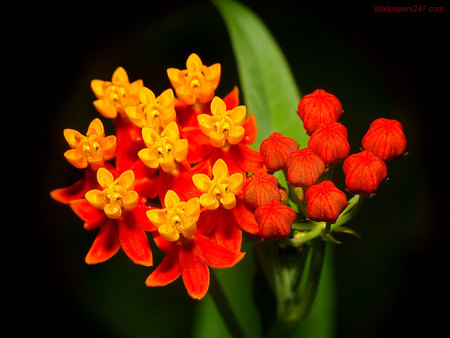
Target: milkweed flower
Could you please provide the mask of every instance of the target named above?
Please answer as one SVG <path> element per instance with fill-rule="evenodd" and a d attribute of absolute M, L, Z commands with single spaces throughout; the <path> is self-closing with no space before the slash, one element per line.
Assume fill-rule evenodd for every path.
<path fill-rule="evenodd" d="M 87 264 L 97 264 L 108 260 L 121 248 L 134 263 L 149 266 L 153 265 L 153 257 L 145 231 L 155 231 L 154 225 L 148 221 L 145 215 L 148 208 L 144 206 L 138 194 L 133 190 L 134 180 L 134 173 L 130 169 L 115 179 L 112 173 L 103 167 L 97 171 L 97 180 L 102 189 L 94 189 L 87 192 L 84 199 L 74 200 L 69 204 L 73 211 L 85 222 L 84 228 L 88 230 L 100 229 L 85 259 Z"/>
<path fill-rule="evenodd" d="M 260 153 L 264 156 L 265 160 L 265 164 L 268 169 L 273 172 L 280 170 L 286 167 L 287 160 L 289 155 L 294 151 L 298 150 L 298 145 L 296 141 L 291 137 L 285 136 L 278 132 L 274 132 L 267 138 L 263 140 L 260 146 Z"/>
<path fill-rule="evenodd" d="M 244 176 L 240 173 L 234 173 L 230 175 L 225 161 L 218 159 L 212 169 L 213 175 L 212 179 L 205 174 L 194 174 L 192 178 L 195 185 L 202 194 L 199 200 L 201 205 L 207 209 L 200 217 L 199 223 L 203 224 L 204 233 L 212 236 L 218 243 L 227 248 L 236 251 L 240 250 L 242 238 L 242 230 L 254 234 L 259 232 L 259 228 L 256 223 L 253 213 L 246 207 L 244 202 L 236 195 L 240 193 L 244 182 Z"/>
<path fill-rule="evenodd" d="M 198 198 L 193 198 L 185 202 L 180 200 L 177 194 L 172 191 L 168 191 L 164 200 L 164 209 L 152 209 L 146 212 L 151 222 L 157 227 L 158 231 L 154 238 L 157 245 L 166 255 L 158 267 L 146 278 L 146 285 L 153 287 L 170 284 L 181 276 L 188 293 L 193 299 L 202 299 L 208 291 L 209 285 L 209 267 L 218 268 L 228 268 L 234 266 L 244 257 L 245 253 L 228 249 L 218 244 L 199 232 L 196 224 L 200 214 L 200 206 Z"/>
<path fill-rule="evenodd" d="M 97 79 L 91 81 L 91 87 L 98 100 L 94 101 L 95 108 L 106 118 L 114 119 L 120 114 L 126 118 L 125 108 L 129 106 L 134 106 L 139 104 L 139 93 L 143 85 L 143 80 L 137 80 L 131 83 L 129 81 L 128 75 L 123 67 L 118 67 L 113 73 L 111 81 L 105 81 Z"/>
<path fill-rule="evenodd" d="M 179 130 L 175 121 L 171 121 L 160 133 L 152 128 L 146 127 L 142 128 L 142 136 L 145 143 L 146 147 L 138 152 L 139 158 L 149 167 L 155 169 L 159 167 L 166 172 L 170 172 L 176 168 L 175 162 L 181 162 L 186 159 L 188 148 L 188 141 L 184 139 L 180 139 Z"/>
<path fill-rule="evenodd" d="M 102 122 L 98 119 L 94 119 L 89 125 L 86 136 L 73 129 L 64 129 L 64 137 L 71 148 L 64 153 L 64 157 L 75 167 L 80 169 L 84 169 L 84 177 L 80 180 L 68 187 L 55 189 L 51 193 L 51 197 L 57 201 L 66 204 L 73 200 L 83 198 L 86 192 L 97 187 L 96 172 L 99 167 L 111 167 L 106 161 L 110 160 L 115 157 L 117 141 L 114 135 L 105 137 L 104 128 Z"/>
<path fill-rule="evenodd" d="M 300 100 L 297 113 L 303 122 L 303 126 L 310 136 L 322 123 L 327 124 L 337 122 L 337 121 L 342 113 L 342 106 L 338 98 L 322 89 L 317 89 L 312 93 L 305 96 Z"/>
<path fill-rule="evenodd" d="M 130 106 L 125 108 L 125 111 L 130 121 L 137 126 L 141 128 L 148 127 L 153 129 L 157 132 L 162 131 L 168 124 L 176 119 L 175 102 L 174 94 L 171 88 L 166 90 L 159 96 L 157 98 L 154 93 L 149 89 L 145 87 L 142 87 L 139 94 L 140 103 L 136 106 Z"/>
<path fill-rule="evenodd" d="M 167 74 L 179 100 L 186 104 L 191 105 L 195 104 L 197 100 L 201 103 L 206 103 L 211 101 L 213 97 L 220 80 L 221 72 L 221 66 L 217 63 L 210 66 L 203 65 L 202 61 L 198 55 L 193 52 L 188 58 L 186 62 L 186 69 L 182 70 L 175 68 L 171 68 L 167 69 Z"/>
<path fill-rule="evenodd" d="M 406 149 L 407 143 L 403 130 L 402 124 L 396 120 L 391 119 L 379 118 L 372 122 L 367 133 L 363 136 L 362 145 L 363 149 L 369 150 L 383 161 L 389 161 L 397 158 L 404 154 Z"/>
<path fill-rule="evenodd" d="M 371 195 L 375 193 L 379 186 L 387 177 L 387 168 L 384 162 L 368 150 L 364 150 L 364 151 L 348 156 L 343 164 L 343 170 L 345 177 L 345 185 L 350 191 L 356 194 Z"/>
<path fill-rule="evenodd" d="M 308 147 L 314 152 L 319 155 L 325 164 L 331 164 L 345 159 L 348 155 L 350 151 L 350 146 L 347 140 L 347 129 L 340 123 L 337 122 L 333 123 L 320 125 L 317 129 L 311 136 L 308 141 Z"/>
<path fill-rule="evenodd" d="M 89 165 L 95 170 L 104 165 L 104 161 L 110 160 L 115 157 L 116 145 L 116 137 L 112 135 L 105 137 L 105 132 L 102 122 L 97 118 L 90 123 L 86 136 L 73 129 L 64 129 L 64 136 L 71 149 L 64 153 L 64 157 L 75 167 L 80 169 L 85 168 Z"/>
<path fill-rule="evenodd" d="M 347 205 L 347 200 L 346 195 L 335 186 L 333 182 L 329 180 L 327 180 L 309 187 L 306 191 L 305 196 L 307 207 L 307 213 L 309 218 L 316 221 L 320 221 L 332 223 L 335 223 L 340 214 Z"/>

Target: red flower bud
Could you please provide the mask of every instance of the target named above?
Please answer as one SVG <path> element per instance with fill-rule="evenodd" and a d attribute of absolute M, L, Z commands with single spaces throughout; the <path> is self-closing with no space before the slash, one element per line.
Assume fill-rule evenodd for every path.
<path fill-rule="evenodd" d="M 340 123 L 337 122 L 329 124 L 323 124 L 313 133 L 308 142 L 308 147 L 318 155 L 320 156 L 325 164 L 330 164 L 345 159 L 348 155 L 350 151 L 350 146 L 347 140 L 347 129 Z"/>
<path fill-rule="evenodd" d="M 263 172 L 258 172 L 260 173 L 253 174 L 245 183 L 243 187 L 243 193 L 244 199 L 251 207 L 257 208 L 262 206 L 268 203 L 272 200 L 281 201 L 282 195 L 278 187 L 278 182 L 276 177 L 270 174 Z"/>
<path fill-rule="evenodd" d="M 407 142 L 403 131 L 403 127 L 401 123 L 395 120 L 380 118 L 372 122 L 362 141 L 362 145 L 363 149 L 371 151 L 383 161 L 388 161 L 399 157 L 405 153 Z"/>
<path fill-rule="evenodd" d="M 264 156 L 265 160 L 266 167 L 271 171 L 276 171 L 282 169 L 286 166 L 286 162 L 289 154 L 294 151 L 298 149 L 298 144 L 292 137 L 284 136 L 278 132 L 274 132 L 274 133 L 264 140 L 263 141 L 260 146 L 260 153 Z"/>
<path fill-rule="evenodd" d="M 264 239 L 285 238 L 290 234 L 290 229 L 296 217 L 295 211 L 291 208 L 283 204 L 276 200 L 271 200 L 269 203 L 255 210 L 255 218 L 260 228 L 260 234 Z"/>
<path fill-rule="evenodd" d="M 326 180 L 316 185 L 310 186 L 305 193 L 305 197 L 307 204 L 307 213 L 309 218 L 316 221 L 322 221 L 331 223 L 335 223 L 340 214 L 347 205 L 347 199 L 345 194 L 341 191 L 329 180 Z"/>
<path fill-rule="evenodd" d="M 348 156 L 343 164 L 343 170 L 345 177 L 345 184 L 350 191 L 356 194 L 373 195 L 379 186 L 387 177 L 387 168 L 384 162 L 367 149 L 359 153 Z"/>
<path fill-rule="evenodd" d="M 303 121 L 303 125 L 308 134 L 312 134 L 317 129 L 321 123 L 329 124 L 337 121 L 342 113 L 342 106 L 337 97 L 321 89 L 317 89 L 316 91 L 303 97 L 300 101 L 298 107 L 298 114 Z"/>
<path fill-rule="evenodd" d="M 287 178 L 288 182 L 296 186 L 299 186 L 305 188 L 311 185 L 315 184 L 319 177 L 323 174 L 325 169 L 325 165 L 321 158 L 310 149 L 308 148 L 305 148 L 298 150 L 291 153 L 288 158 L 287 165 L 288 173 Z"/>

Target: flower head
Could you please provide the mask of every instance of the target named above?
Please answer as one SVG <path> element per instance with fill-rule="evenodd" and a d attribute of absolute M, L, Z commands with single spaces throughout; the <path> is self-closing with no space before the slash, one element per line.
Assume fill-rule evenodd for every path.
<path fill-rule="evenodd" d="M 123 67 L 118 67 L 113 73 L 111 81 L 105 81 L 96 79 L 91 81 L 91 87 L 98 100 L 94 101 L 95 108 L 106 118 L 116 118 L 120 114 L 124 117 L 126 117 L 125 108 L 129 106 L 133 106 L 139 104 L 139 94 L 140 90 L 143 86 L 143 80 L 138 80 L 131 83 L 130 82 L 127 74 Z"/>
<path fill-rule="evenodd" d="M 185 160 L 188 152 L 188 141 L 184 139 L 180 139 L 179 130 L 175 121 L 171 121 L 160 134 L 152 128 L 144 127 L 142 130 L 142 134 L 146 147 L 138 152 L 139 157 L 149 168 L 157 168 L 160 166 L 163 171 L 170 172 L 176 168 L 176 162 L 181 162 Z"/>
<path fill-rule="evenodd" d="M 208 103 L 213 97 L 220 80 L 221 71 L 221 67 L 219 63 L 209 66 L 203 65 L 201 60 L 196 53 L 192 53 L 188 58 L 186 62 L 186 69 L 182 70 L 174 68 L 167 69 L 167 74 L 171 83 L 175 90 L 178 98 L 186 104 L 192 105 L 198 101 L 201 103 Z"/>
<path fill-rule="evenodd" d="M 147 211 L 147 215 L 150 220 L 158 229 L 159 234 L 166 240 L 170 242 L 178 241 L 181 235 L 185 238 L 190 238 L 196 231 L 196 223 L 200 215 L 200 206 L 198 198 L 193 198 L 186 202 L 182 202 L 174 191 L 170 190 L 165 194 L 164 204 L 166 208 L 160 209 L 152 209 Z"/>
<path fill-rule="evenodd" d="M 337 121 L 342 113 L 342 106 L 337 97 L 321 89 L 317 89 L 316 91 L 303 97 L 300 101 L 298 107 L 298 113 L 303 122 L 303 126 L 308 133 L 311 134 L 318 128 L 321 123 L 329 124 Z"/>
<path fill-rule="evenodd" d="M 278 187 L 278 181 L 276 177 L 270 174 L 262 172 L 253 174 L 245 183 L 243 188 L 243 192 L 244 200 L 250 205 L 255 208 L 258 208 L 268 203 L 272 200 L 280 201 L 282 196 L 279 188 Z"/>
<path fill-rule="evenodd" d="M 199 126 L 201 130 L 205 135 L 209 136 L 211 144 L 216 147 L 220 148 L 228 144 L 234 145 L 240 143 L 243 138 L 244 138 L 245 130 L 243 126 L 246 116 L 246 107 L 242 105 L 228 111 L 224 101 L 218 97 L 214 97 L 211 103 L 211 110 L 212 116 L 208 114 L 201 114 L 197 117 Z"/>
<path fill-rule="evenodd" d="M 347 140 L 347 131 L 344 125 L 337 122 L 333 123 L 320 125 L 317 129 L 311 136 L 308 141 L 308 147 L 318 155 L 320 156 L 325 164 L 331 164 L 346 158 L 350 151 L 350 146 Z"/>
<path fill-rule="evenodd" d="M 85 168 L 89 165 L 95 170 L 102 166 L 103 166 L 105 160 L 110 160 L 115 156 L 116 146 L 116 137 L 113 135 L 106 137 L 105 136 L 104 128 L 102 123 L 99 119 L 94 119 L 90 124 L 86 136 L 73 129 L 64 129 L 64 136 L 70 147 L 73 148 L 64 153 L 65 158 L 74 166 L 77 168 Z"/>
<path fill-rule="evenodd" d="M 103 210 L 108 218 L 115 219 L 121 217 L 123 213 L 123 209 L 127 210 L 131 210 L 137 205 L 139 198 L 138 194 L 132 189 L 134 184 L 134 174 L 132 170 L 125 171 L 115 181 L 112 174 L 106 168 L 100 168 L 97 172 L 97 180 L 103 190 L 94 189 L 87 192 L 85 197 L 92 206 Z"/>
<path fill-rule="evenodd" d="M 284 136 L 278 132 L 275 132 L 272 134 L 261 143 L 260 148 L 260 153 L 264 156 L 265 160 L 265 164 L 267 168 L 271 171 L 277 171 L 286 167 L 287 159 L 290 153 L 298 149 L 298 144 L 292 137 Z"/>
<path fill-rule="evenodd" d="M 359 153 L 348 156 L 343 164 L 343 169 L 345 177 L 345 185 L 350 191 L 356 194 L 373 195 L 379 186 L 387 177 L 387 168 L 384 162 L 367 149 Z"/>
<path fill-rule="evenodd" d="M 141 103 L 136 106 L 125 107 L 125 110 L 128 117 L 131 122 L 140 128 L 147 127 L 151 128 L 158 132 L 162 131 L 168 124 L 176 119 L 176 112 L 174 106 L 174 95 L 172 89 L 168 89 L 156 98 L 155 94 L 149 89 L 144 87 L 140 90 L 139 97 Z"/>
<path fill-rule="evenodd" d="M 295 211 L 291 208 L 283 204 L 277 200 L 271 200 L 270 202 L 260 207 L 255 210 L 255 218 L 260 228 L 260 235 L 265 239 L 286 238 L 290 233 L 291 227 L 296 217 Z"/>
<path fill-rule="evenodd" d="M 299 186 L 305 188 L 312 185 L 316 183 L 316 182 L 325 171 L 325 165 L 322 159 L 310 149 L 308 147 L 292 152 L 289 156 L 287 162 L 287 167 L 288 171 L 287 178 L 288 182 L 296 186 Z"/>
<path fill-rule="evenodd" d="M 405 153 L 407 142 L 403 131 L 403 127 L 401 123 L 392 119 L 379 118 L 372 122 L 367 133 L 363 136 L 362 145 L 363 149 L 369 150 L 382 160 L 385 161 L 389 161 L 399 157 Z"/>
<path fill-rule="evenodd" d="M 229 176 L 226 163 L 222 159 L 218 159 L 215 163 L 212 169 L 213 175 L 212 181 L 206 174 L 195 174 L 192 178 L 195 185 L 203 194 L 200 197 L 200 204 L 208 210 L 215 210 L 222 204 L 225 209 L 232 209 L 236 204 L 236 199 L 235 195 L 239 193 L 242 189 L 244 177 L 241 173 L 235 173 Z"/>
<path fill-rule="evenodd" d="M 305 193 L 305 197 L 307 204 L 307 213 L 309 218 L 316 221 L 322 221 L 324 222 L 335 223 L 340 214 L 347 205 L 347 199 L 345 194 L 341 191 L 329 180 L 326 180 L 318 184 L 309 187 Z"/>

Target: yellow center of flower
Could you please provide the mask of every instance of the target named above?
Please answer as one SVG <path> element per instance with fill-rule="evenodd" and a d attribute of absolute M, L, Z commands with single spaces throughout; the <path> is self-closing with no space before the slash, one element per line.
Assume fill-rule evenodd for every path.
<path fill-rule="evenodd" d="M 193 198 L 186 202 L 182 202 L 174 191 L 170 190 L 166 194 L 164 202 L 166 208 L 162 209 L 152 209 L 147 212 L 147 216 L 150 220 L 158 229 L 159 234 L 165 239 L 172 242 L 177 241 L 182 235 L 185 239 L 191 237 L 196 231 L 196 223 L 200 215 L 200 207 L 198 198 Z"/>
<path fill-rule="evenodd" d="M 134 174 L 132 170 L 125 171 L 115 180 L 110 172 L 104 168 L 99 168 L 97 172 L 97 178 L 98 182 L 103 189 L 103 190 L 92 189 L 85 194 L 85 198 L 89 201 L 90 204 L 99 209 L 103 209 L 108 218 L 116 219 L 122 216 L 123 210 L 131 210 L 137 205 L 139 197 L 137 193 L 132 190 L 134 182 Z"/>
<path fill-rule="evenodd" d="M 227 110 L 224 101 L 218 97 L 214 97 L 211 103 L 211 110 L 212 116 L 207 114 L 201 114 L 197 117 L 200 129 L 206 135 L 210 136 L 210 141 L 213 146 L 221 148 L 228 144 L 234 145 L 239 143 L 244 138 L 245 130 L 242 126 L 245 120 L 246 114 L 246 106 L 239 106 L 231 110 Z"/>
<path fill-rule="evenodd" d="M 150 168 L 157 168 L 160 166 L 163 171 L 170 172 L 176 168 L 176 162 L 181 162 L 185 160 L 188 152 L 188 144 L 187 140 L 179 138 L 179 131 L 176 122 L 172 121 L 166 127 L 160 134 L 151 128 L 145 127 L 142 130 L 142 136 L 147 147 L 139 151 L 138 155 L 143 162 Z"/>
<path fill-rule="evenodd" d="M 232 209 L 236 204 L 236 200 L 235 195 L 241 191 L 244 178 L 242 174 L 238 173 L 233 174 L 229 177 L 228 173 L 228 169 L 226 164 L 221 158 L 215 162 L 213 169 L 213 174 L 214 178 L 211 180 L 206 174 L 197 174 L 193 175 L 193 181 L 196 187 L 203 193 L 200 198 L 200 204 L 208 210 L 215 210 L 222 204 L 225 209 Z"/>

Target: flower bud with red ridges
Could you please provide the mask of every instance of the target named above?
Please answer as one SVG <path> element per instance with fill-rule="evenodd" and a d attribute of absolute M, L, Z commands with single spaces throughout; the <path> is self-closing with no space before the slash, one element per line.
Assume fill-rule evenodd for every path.
<path fill-rule="evenodd" d="M 278 187 L 278 181 L 276 177 L 270 174 L 265 173 L 263 170 L 258 173 L 254 174 L 245 182 L 242 190 L 243 192 L 244 199 L 246 203 L 255 208 L 258 208 L 268 203 L 273 200 L 281 201 L 282 195 Z"/>
<path fill-rule="evenodd" d="M 322 89 L 317 89 L 316 91 L 303 97 L 300 101 L 298 107 L 298 114 L 303 122 L 303 126 L 309 135 L 310 135 L 318 128 L 321 123 L 329 124 L 337 121 L 342 113 L 342 106 L 338 98 Z"/>
<path fill-rule="evenodd" d="M 296 141 L 291 137 L 285 136 L 278 132 L 274 132 L 274 133 L 264 140 L 263 141 L 260 146 L 260 153 L 264 156 L 265 160 L 265 164 L 268 169 L 273 172 L 282 169 L 286 166 L 287 159 L 290 153 L 298 149 L 298 145 Z"/>
<path fill-rule="evenodd" d="M 306 188 L 316 183 L 316 182 L 325 171 L 325 165 L 322 159 L 315 153 L 311 149 L 307 147 L 293 152 L 289 155 L 287 163 L 287 167 L 288 171 L 287 178 L 288 182 L 295 186 L 299 186 L 303 188 Z"/>
<path fill-rule="evenodd" d="M 363 136 L 362 145 L 363 149 L 372 151 L 379 158 L 384 161 L 389 161 L 397 158 L 404 154 L 406 149 L 407 143 L 403 130 L 402 124 L 396 120 L 391 119 L 379 118 L 372 122 L 367 133 Z"/>
<path fill-rule="evenodd" d="M 313 133 L 308 141 L 308 147 L 318 155 L 319 155 L 325 164 L 331 164 L 345 159 L 348 155 L 350 151 L 350 146 L 347 140 L 347 131 L 344 125 L 337 122 L 330 124 L 323 124 Z"/>
<path fill-rule="evenodd" d="M 290 234 L 290 230 L 293 223 L 295 221 L 296 215 L 295 211 L 291 208 L 283 204 L 277 200 L 272 200 L 264 206 L 255 209 L 255 218 L 260 228 L 260 235 L 265 239 L 286 238 Z"/>
<path fill-rule="evenodd" d="M 356 194 L 371 195 L 375 193 L 379 186 L 387 177 L 387 168 L 384 162 L 370 151 L 365 149 L 364 151 L 348 156 L 343 164 L 343 170 L 345 177 L 345 184 L 349 191 Z"/>
<path fill-rule="evenodd" d="M 320 221 L 324 222 L 335 223 L 341 213 L 347 205 L 347 196 L 341 191 L 329 180 L 326 180 L 318 184 L 309 187 L 305 193 L 305 197 L 307 204 L 307 213 L 309 218 L 315 221 Z"/>

